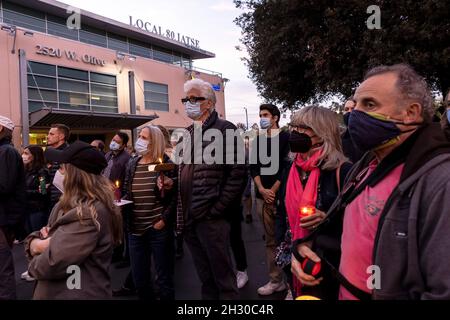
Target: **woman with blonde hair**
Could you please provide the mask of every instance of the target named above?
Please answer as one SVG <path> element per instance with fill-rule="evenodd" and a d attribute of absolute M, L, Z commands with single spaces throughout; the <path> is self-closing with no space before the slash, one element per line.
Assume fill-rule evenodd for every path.
<path fill-rule="evenodd" d="M 25 249 L 27 256 L 30 260 L 28 273 L 37 280 L 33 299 L 109 299 L 112 295 L 109 271 L 114 245 L 120 242 L 122 226 L 121 216 L 114 204 L 113 188 L 109 180 L 101 176 L 101 172 L 106 166 L 106 162 L 103 156 L 90 145 L 81 141 L 77 141 L 64 150 L 48 148 L 44 154 L 49 161 L 61 163 L 61 167 L 54 176 L 53 184 L 63 193 L 59 201 L 52 210 L 47 226 L 27 236 Z"/>
<path fill-rule="evenodd" d="M 291 133 L 289 141 L 290 149 L 294 156 L 293 162 L 287 176 L 285 196 L 285 205 L 292 241 L 307 236 L 324 218 L 327 211 L 337 197 L 346 175 L 352 166 L 343 154 L 337 115 L 330 110 L 319 106 L 307 106 L 295 113 L 290 122 Z M 293 285 L 297 296 L 300 292 L 299 281 L 295 280 Z M 323 295 L 324 293 L 316 291 L 316 295 Z M 302 288 L 301 292 L 307 291 Z"/>
<path fill-rule="evenodd" d="M 173 272 L 174 266 L 173 219 L 177 204 L 172 202 L 175 198 L 176 190 L 174 181 L 176 177 L 176 169 L 174 165 L 171 171 L 164 172 L 163 176 L 154 170 L 156 165 L 163 163 L 170 163 L 170 158 L 165 154 L 166 142 L 160 129 L 155 126 L 145 126 L 140 132 L 134 147 L 138 155 L 130 160 L 127 166 L 125 181 L 123 188 L 124 199 L 134 201 L 127 213 L 129 247 L 132 276 L 139 298 L 152 300 L 156 299 L 152 284 L 151 269 L 151 257 L 155 263 L 156 281 L 158 285 L 161 300 L 174 300 Z"/>

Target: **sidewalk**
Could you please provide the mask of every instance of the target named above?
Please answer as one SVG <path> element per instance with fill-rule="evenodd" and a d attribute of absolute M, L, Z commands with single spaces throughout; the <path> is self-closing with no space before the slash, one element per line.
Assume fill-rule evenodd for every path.
<path fill-rule="evenodd" d="M 253 218 L 253 223 L 250 224 L 242 223 L 242 232 L 247 252 L 249 281 L 245 287 L 240 290 L 242 300 L 255 300 L 270 299 L 277 300 L 284 299 L 285 292 L 278 293 L 266 297 L 262 297 L 257 294 L 257 288 L 263 285 L 268 281 L 267 270 L 265 259 L 265 251 L 263 237 L 263 228 L 259 218 L 254 213 Z M 176 260 L 175 267 L 175 291 L 177 300 L 199 300 L 201 296 L 200 293 L 200 285 L 190 253 L 185 245 L 185 254 L 182 259 Z M 15 245 L 13 250 L 15 261 L 18 299 L 31 299 L 34 286 L 34 282 L 27 282 L 20 279 L 20 274 L 26 270 L 26 259 L 23 253 L 23 245 Z M 117 268 L 113 265 L 111 272 L 112 282 L 113 289 L 118 289 L 122 284 L 128 272 L 129 268 Z M 131 297 L 133 300 L 137 297 Z"/>

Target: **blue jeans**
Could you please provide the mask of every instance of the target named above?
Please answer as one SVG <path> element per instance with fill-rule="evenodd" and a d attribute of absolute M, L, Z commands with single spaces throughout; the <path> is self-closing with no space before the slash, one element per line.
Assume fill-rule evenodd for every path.
<path fill-rule="evenodd" d="M 161 300 L 174 300 L 175 296 L 174 291 L 173 277 L 174 271 L 174 254 L 173 233 L 172 228 L 166 226 L 161 230 L 156 230 L 152 228 L 148 230 L 141 236 L 129 234 L 129 241 L 130 259 L 132 274 L 135 285 L 139 298 L 145 300 L 152 300 L 156 299 L 152 283 L 151 270 L 151 260 L 152 256 L 155 264 L 156 278 L 156 283 L 159 289 L 159 295 Z"/>

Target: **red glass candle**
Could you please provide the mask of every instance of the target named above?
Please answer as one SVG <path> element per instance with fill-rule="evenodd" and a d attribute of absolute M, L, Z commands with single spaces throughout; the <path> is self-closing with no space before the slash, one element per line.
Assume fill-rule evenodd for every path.
<path fill-rule="evenodd" d="M 115 197 L 115 201 L 117 202 L 121 202 L 121 195 L 120 186 L 120 182 L 117 180 L 115 183 L 115 191 L 114 193 Z"/>
<path fill-rule="evenodd" d="M 308 217 L 314 214 L 315 214 L 315 207 L 311 206 L 301 206 L 299 212 L 300 210 L 300 218 L 303 218 Z"/>

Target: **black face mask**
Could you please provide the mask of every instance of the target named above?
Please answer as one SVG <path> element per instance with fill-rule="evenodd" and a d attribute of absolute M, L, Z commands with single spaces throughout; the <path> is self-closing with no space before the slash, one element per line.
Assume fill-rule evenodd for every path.
<path fill-rule="evenodd" d="M 291 152 L 298 153 L 305 153 L 309 151 L 311 149 L 312 145 L 312 141 L 310 137 L 307 134 L 303 133 L 298 133 L 297 131 L 293 131 L 290 135 L 289 140 L 289 144 Z"/>
<path fill-rule="evenodd" d="M 348 127 L 349 118 L 350 116 L 350 112 L 348 112 L 344 114 L 343 117 L 344 124 Z"/>

